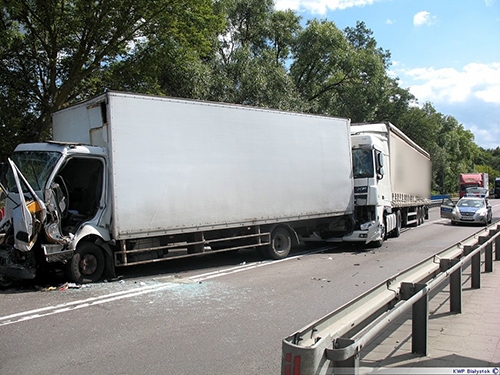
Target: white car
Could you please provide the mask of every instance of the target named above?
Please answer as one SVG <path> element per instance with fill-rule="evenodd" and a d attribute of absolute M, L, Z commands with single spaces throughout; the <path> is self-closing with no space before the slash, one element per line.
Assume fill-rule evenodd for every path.
<path fill-rule="evenodd" d="M 450 219 L 452 225 L 459 223 L 477 223 L 486 225 L 492 222 L 492 208 L 488 203 L 487 199 L 483 198 L 466 196 L 461 199 L 455 204 L 451 199 L 447 198 L 443 199 L 443 202 L 441 206 L 441 217 L 444 218 Z"/>

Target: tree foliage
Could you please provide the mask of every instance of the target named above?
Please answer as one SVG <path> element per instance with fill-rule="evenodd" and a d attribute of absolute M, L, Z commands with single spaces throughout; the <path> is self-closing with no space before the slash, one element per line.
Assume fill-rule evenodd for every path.
<path fill-rule="evenodd" d="M 373 34 L 362 21 L 341 31 L 332 21 L 312 19 L 303 25 L 300 17 L 292 11 L 275 11 L 273 0 L 73 0 L 0 0 L 2 5 L 0 17 L 0 136 L 2 141 L 1 158 L 5 159 L 19 142 L 32 142 L 50 138 L 50 120 L 53 112 L 72 103 L 111 89 L 226 102 L 350 118 L 354 122 L 390 121 L 431 154 L 433 190 L 442 193 L 456 192 L 458 172 L 487 171 L 493 179 L 500 169 L 500 149 L 484 150 L 475 145 L 473 135 L 454 118 L 437 112 L 431 102 L 418 106 L 417 99 L 388 72 L 391 57 L 390 52 L 378 46 Z"/>
<path fill-rule="evenodd" d="M 2 140 L 7 135 L 15 142 L 42 140 L 47 137 L 50 126 L 51 113 L 73 101 L 82 99 L 108 88 L 108 82 L 118 83 L 119 87 L 141 88 L 146 91 L 158 91 L 157 77 L 152 78 L 147 72 L 142 78 L 142 71 L 134 70 L 149 56 L 154 56 L 158 50 L 171 48 L 186 51 L 194 49 L 206 53 L 209 49 L 209 41 L 217 25 L 210 0 L 74 0 L 2 0 L 0 39 L 5 42 L 0 45 L 1 107 L 2 113 L 8 113 L 13 116 L 2 116 Z M 4 144 L 2 148 L 12 150 L 12 144 Z M 8 109 L 14 102 L 17 109 Z"/>

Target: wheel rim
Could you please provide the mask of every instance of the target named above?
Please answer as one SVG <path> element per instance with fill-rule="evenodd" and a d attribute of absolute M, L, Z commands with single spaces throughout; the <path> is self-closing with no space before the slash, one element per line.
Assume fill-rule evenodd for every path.
<path fill-rule="evenodd" d="M 84 254 L 80 260 L 79 266 L 81 274 L 86 276 L 91 275 L 95 272 L 98 266 L 98 262 L 96 258 L 93 254 L 87 253 L 88 254 Z"/>
<path fill-rule="evenodd" d="M 281 253 L 287 250 L 289 246 L 289 242 L 288 237 L 281 233 L 279 233 L 274 237 L 273 242 L 273 248 L 274 248 L 276 252 Z"/>

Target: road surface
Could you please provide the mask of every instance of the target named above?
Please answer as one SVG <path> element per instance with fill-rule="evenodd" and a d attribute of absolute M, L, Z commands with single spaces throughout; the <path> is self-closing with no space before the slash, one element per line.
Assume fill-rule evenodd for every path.
<path fill-rule="evenodd" d="M 393 275 L 478 231 L 481 227 L 451 226 L 448 220 L 439 219 L 438 208 L 430 210 L 430 220 L 418 228 L 405 229 L 399 238 L 388 239 L 381 248 L 364 250 L 347 246 L 335 247 L 322 244 L 296 248 L 288 258 L 280 261 L 262 261 L 253 250 L 243 251 L 233 254 L 220 254 L 119 270 L 122 276 L 120 280 L 99 283 L 83 288 L 58 290 L 64 281 L 56 276 L 41 285 L 26 285 L 0 292 L 0 375 L 40 374 L 149 374 L 190 375 L 279 374 L 281 366 L 281 342 L 288 335 L 328 313 Z M 495 222 L 500 216 L 500 200 L 492 200 Z"/>

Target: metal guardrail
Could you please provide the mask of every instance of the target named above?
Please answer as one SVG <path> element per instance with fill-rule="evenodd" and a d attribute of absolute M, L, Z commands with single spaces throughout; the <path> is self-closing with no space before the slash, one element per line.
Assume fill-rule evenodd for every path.
<path fill-rule="evenodd" d="M 471 288 L 480 288 L 481 272 L 481 254 L 485 254 L 484 258 L 485 272 L 493 272 L 493 252 L 496 260 L 500 260 L 500 225 L 494 224 L 453 246 L 436 254 L 381 283 L 362 295 L 284 339 L 282 343 L 282 375 L 325 375 L 341 373 L 358 374 L 360 351 L 398 317 L 412 307 L 412 352 L 424 355 L 428 355 L 428 335 L 429 293 L 449 279 L 450 287 L 450 311 L 460 313 L 462 302 L 462 269 L 470 264 L 471 268 Z"/>

